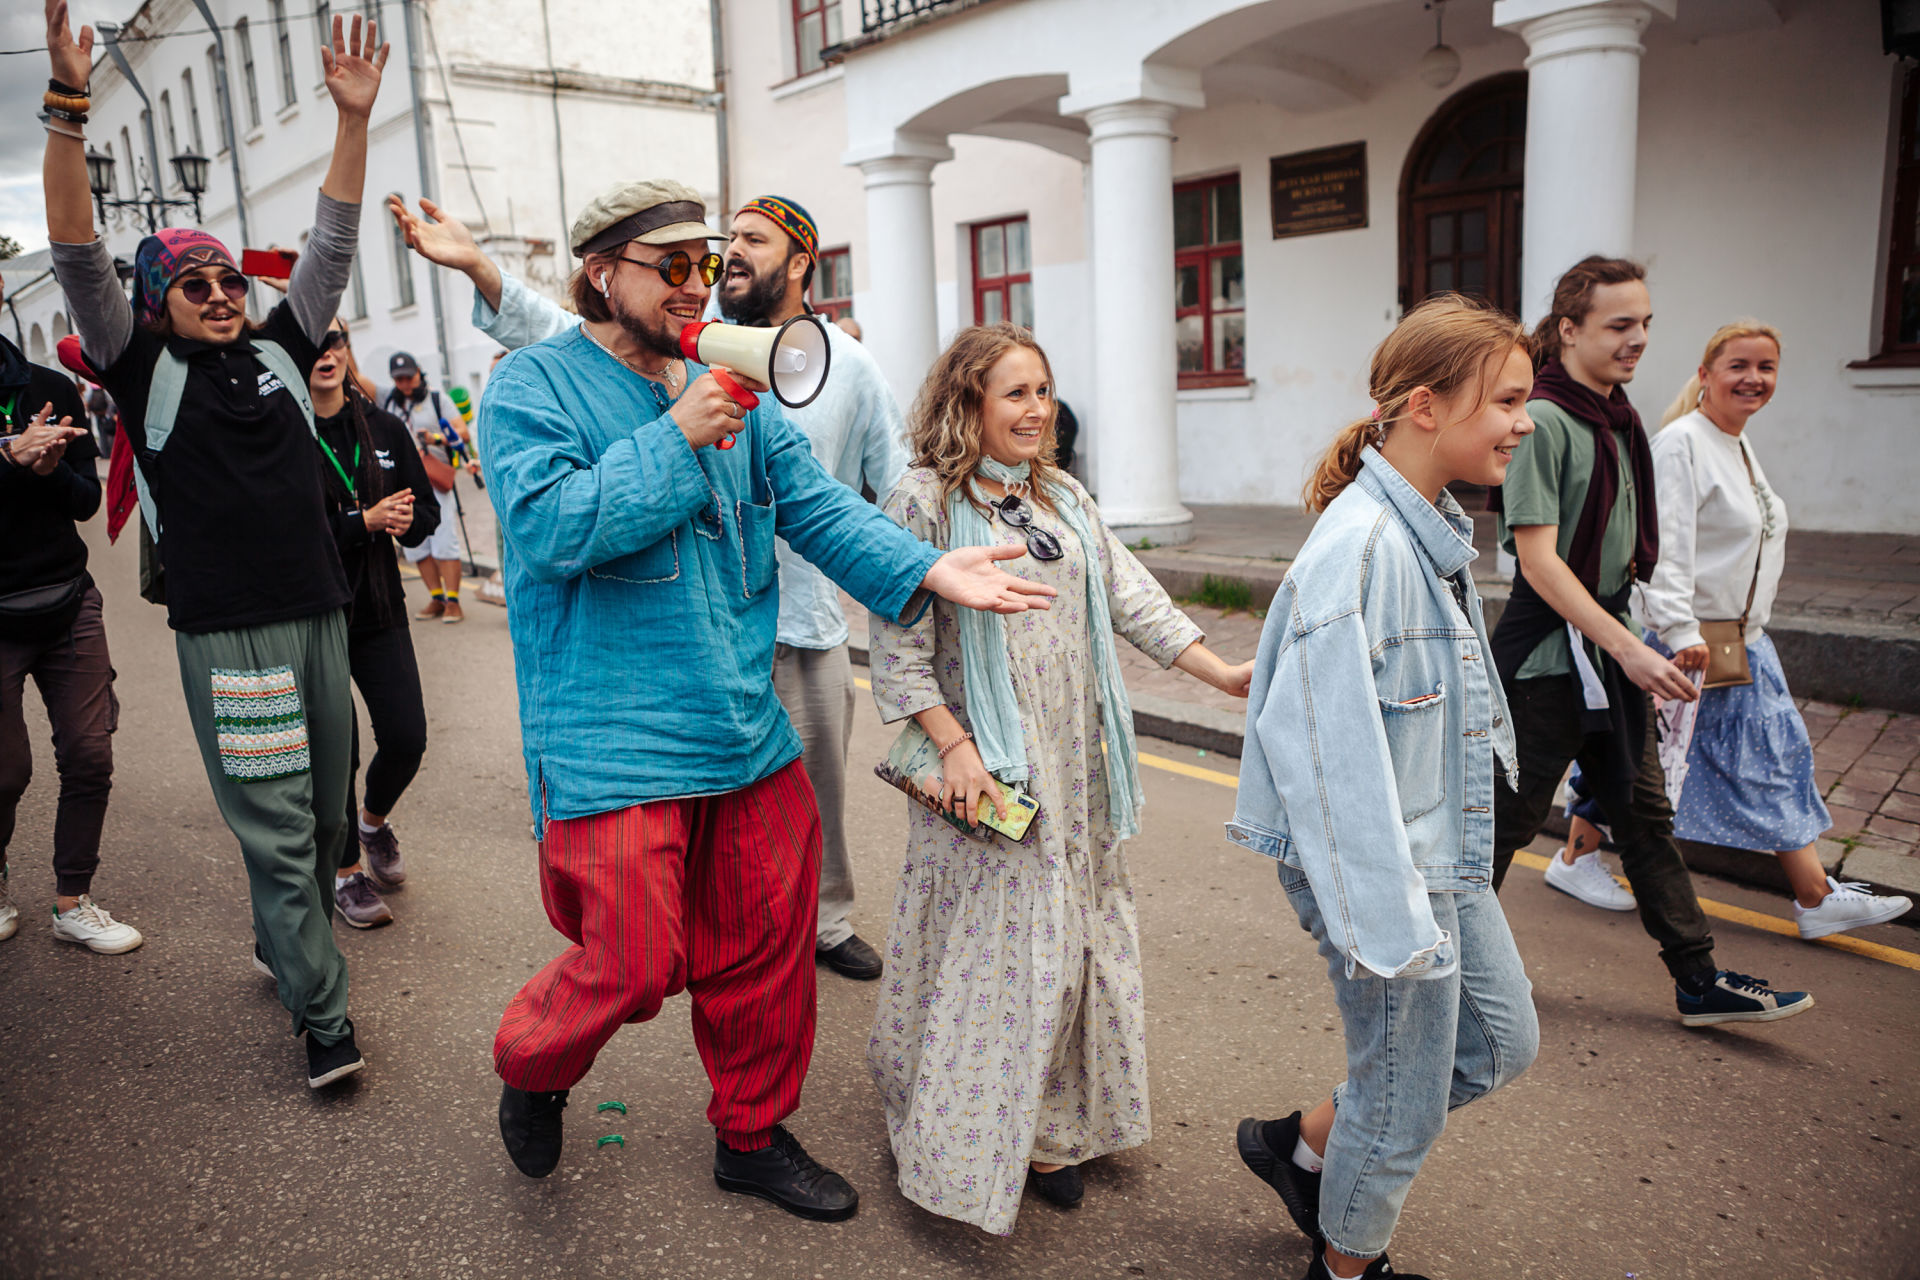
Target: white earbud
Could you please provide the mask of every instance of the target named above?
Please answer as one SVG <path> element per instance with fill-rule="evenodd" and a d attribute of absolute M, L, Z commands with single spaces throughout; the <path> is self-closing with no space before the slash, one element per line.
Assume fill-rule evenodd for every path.
<path fill-rule="evenodd" d="M 604 296 L 608 295 L 608 273 L 604 272 L 599 276 L 598 283 L 599 290 Z"/>

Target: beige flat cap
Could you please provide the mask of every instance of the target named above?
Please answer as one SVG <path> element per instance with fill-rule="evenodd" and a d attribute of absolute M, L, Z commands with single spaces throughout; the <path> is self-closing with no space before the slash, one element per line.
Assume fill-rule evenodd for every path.
<path fill-rule="evenodd" d="M 626 183 L 607 190 L 591 202 L 575 220 L 570 231 L 570 246 L 575 257 L 608 250 L 631 241 L 660 245 L 702 238 L 721 241 L 727 237 L 706 225 L 704 202 L 694 189 L 669 179 Z"/>

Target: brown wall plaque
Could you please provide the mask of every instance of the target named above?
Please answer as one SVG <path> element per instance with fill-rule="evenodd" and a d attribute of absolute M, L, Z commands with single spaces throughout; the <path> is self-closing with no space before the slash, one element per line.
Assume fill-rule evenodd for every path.
<path fill-rule="evenodd" d="M 1368 226 L 1368 214 L 1365 145 L 1362 141 L 1272 158 L 1270 192 L 1274 239 Z"/>

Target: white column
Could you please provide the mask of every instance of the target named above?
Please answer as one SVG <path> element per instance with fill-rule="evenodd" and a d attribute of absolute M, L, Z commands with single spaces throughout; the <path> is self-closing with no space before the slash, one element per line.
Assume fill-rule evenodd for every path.
<path fill-rule="evenodd" d="M 1530 323 L 1546 313 L 1555 281 L 1571 264 L 1590 254 L 1629 256 L 1633 246 L 1641 34 L 1656 14 L 1672 18 L 1676 0 L 1497 0 L 1493 24 L 1518 33 L 1528 45 L 1528 112 L 1525 157 L 1522 311 Z"/>
<path fill-rule="evenodd" d="M 1093 366 L 1097 389 L 1095 484 L 1104 521 L 1125 541 L 1170 545 L 1192 541 L 1192 514 L 1180 503 L 1176 405 L 1177 370 L 1172 193 L 1172 120 L 1181 107 L 1162 100 L 1134 99 L 1080 109 L 1090 127 L 1089 232 L 1091 241 Z"/>
<path fill-rule="evenodd" d="M 936 164 L 952 158 L 952 152 L 939 140 L 898 137 L 882 154 L 850 152 L 843 162 L 857 165 L 864 175 L 867 194 L 867 266 L 871 291 L 861 318 L 864 343 L 876 360 L 904 410 L 910 406 L 939 350 L 930 172 Z"/>

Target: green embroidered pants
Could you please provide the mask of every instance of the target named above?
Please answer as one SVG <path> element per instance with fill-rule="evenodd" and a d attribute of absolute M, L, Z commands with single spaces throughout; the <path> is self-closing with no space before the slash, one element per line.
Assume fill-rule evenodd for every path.
<path fill-rule="evenodd" d="M 346 1034 L 347 973 L 331 930 L 334 876 L 348 849 L 347 807 L 353 716 L 344 611 L 235 630 L 199 634 L 175 633 L 186 704 L 215 798 L 243 853 L 250 884 L 254 931 L 262 955 L 275 974 L 280 1000 L 292 1015 L 295 1035 L 306 1029 L 321 1043 L 331 1044 Z"/>

